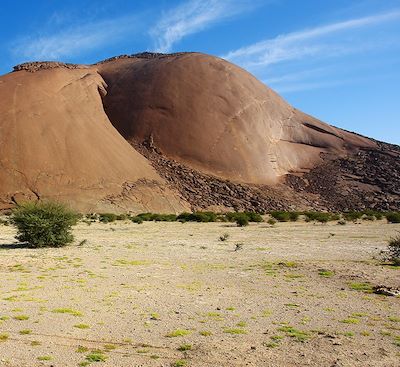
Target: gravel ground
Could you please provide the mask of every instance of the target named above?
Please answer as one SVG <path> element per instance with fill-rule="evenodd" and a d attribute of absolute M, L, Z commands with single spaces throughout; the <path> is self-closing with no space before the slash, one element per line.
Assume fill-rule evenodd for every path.
<path fill-rule="evenodd" d="M 80 366 L 91 365 L 116 367 L 149 366 L 304 366 L 333 367 L 400 366 L 400 298 L 371 294 L 371 286 L 380 284 L 400 288 L 399 269 L 380 263 L 376 258 L 385 247 L 388 238 L 400 230 L 400 226 L 376 221 L 341 226 L 336 224 L 280 223 L 272 227 L 265 223 L 255 224 L 242 228 L 223 223 L 144 223 L 140 225 L 130 223 L 79 225 L 74 229 L 76 244 L 58 249 L 36 249 L 24 248 L 15 244 L 13 228 L 0 225 L 0 366 Z M 230 235 L 224 242 L 218 239 L 225 233 Z"/>

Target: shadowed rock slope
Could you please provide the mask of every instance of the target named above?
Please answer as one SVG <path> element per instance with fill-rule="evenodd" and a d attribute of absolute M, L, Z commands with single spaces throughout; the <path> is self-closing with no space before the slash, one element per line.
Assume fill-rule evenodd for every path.
<path fill-rule="evenodd" d="M 145 53 L 136 55 L 115 57 L 91 66 L 48 62 L 28 63 L 16 66 L 14 72 L 0 77 L 0 204 L 4 209 L 22 200 L 32 198 L 55 198 L 66 201 L 82 210 L 176 211 L 211 208 L 217 209 L 258 210 L 306 208 L 338 210 L 366 208 L 398 209 L 400 173 L 398 147 L 382 143 L 333 127 L 297 110 L 246 71 L 221 59 L 198 53 L 160 54 Z"/>

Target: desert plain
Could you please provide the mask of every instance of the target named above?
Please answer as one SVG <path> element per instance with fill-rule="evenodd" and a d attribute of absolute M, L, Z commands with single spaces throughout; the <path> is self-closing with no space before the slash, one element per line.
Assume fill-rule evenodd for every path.
<path fill-rule="evenodd" d="M 146 222 L 139 224 L 128 222 L 80 224 L 74 228 L 75 244 L 61 248 L 33 249 L 19 245 L 14 239 L 15 229 L 0 225 L 0 365 L 5 367 L 60 366 L 138 367 L 143 366 L 243 366 L 394 367 L 400 365 L 400 298 L 374 294 L 371 290 L 374 285 L 400 287 L 400 269 L 381 262 L 379 253 L 387 247 L 387 240 L 400 230 L 400 224 L 387 224 L 384 220 L 346 224 L 280 223 L 272 226 L 264 222 L 241 228 L 231 223 L 180 223 Z"/>

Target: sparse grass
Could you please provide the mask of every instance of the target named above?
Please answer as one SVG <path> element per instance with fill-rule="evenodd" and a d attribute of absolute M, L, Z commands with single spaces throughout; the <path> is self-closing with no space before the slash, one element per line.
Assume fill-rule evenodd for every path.
<path fill-rule="evenodd" d="M 335 273 L 333 271 L 325 269 L 319 269 L 318 272 L 319 275 L 326 278 L 330 278 L 330 277 L 334 276 Z"/>
<path fill-rule="evenodd" d="M 190 334 L 191 332 L 191 331 L 183 329 L 179 329 L 172 331 L 167 334 L 166 336 L 169 337 L 182 337 Z"/>
<path fill-rule="evenodd" d="M 86 324 L 82 324 L 82 323 L 80 324 L 75 324 L 74 327 L 80 329 L 89 329 L 90 327 L 90 326 Z"/>
<path fill-rule="evenodd" d="M 177 348 L 180 351 L 190 351 L 192 349 L 192 345 L 190 344 L 183 344 Z"/>
<path fill-rule="evenodd" d="M 372 288 L 371 284 L 367 283 L 351 282 L 353 283 L 349 283 L 349 287 L 353 290 L 360 291 L 368 292 L 372 292 Z"/>
<path fill-rule="evenodd" d="M 106 344 L 103 346 L 105 350 L 110 351 L 110 350 L 114 350 L 118 347 L 116 345 L 112 344 Z"/>
<path fill-rule="evenodd" d="M 219 239 L 222 243 L 223 242 L 227 240 L 230 236 L 228 233 L 225 233 L 223 234 L 219 237 Z"/>
<path fill-rule="evenodd" d="M 303 331 L 301 331 L 290 326 L 286 326 L 286 325 L 279 328 L 278 327 L 278 331 L 284 332 L 287 335 L 292 338 L 299 342 L 303 342 L 307 341 L 310 337 L 311 336 L 307 333 Z"/>
<path fill-rule="evenodd" d="M 90 350 L 86 347 L 82 346 L 78 346 L 76 350 L 74 351 L 77 353 L 85 353 L 89 351 Z"/>
<path fill-rule="evenodd" d="M 68 314 L 77 317 L 83 316 L 83 314 L 79 311 L 69 308 L 55 308 L 57 309 L 53 309 L 52 312 L 55 313 Z"/>
<path fill-rule="evenodd" d="M 22 329 L 24 330 L 20 330 L 19 333 L 21 335 L 28 335 L 32 333 L 32 330 L 28 329 Z"/>
<path fill-rule="evenodd" d="M 174 362 L 171 365 L 171 367 L 183 367 L 187 366 L 187 361 L 183 360 L 178 360 Z"/>
<path fill-rule="evenodd" d="M 107 356 L 103 353 L 100 351 L 99 351 L 95 350 L 97 351 L 92 351 L 91 353 L 87 355 L 85 359 L 89 362 L 104 362 L 107 360 Z"/>
<path fill-rule="evenodd" d="M 17 315 L 13 317 L 15 320 L 21 321 L 24 321 L 29 319 L 29 316 L 27 315 Z"/>
<path fill-rule="evenodd" d="M 207 336 L 212 336 L 212 332 L 208 331 L 201 331 L 198 333 L 202 336 L 209 337 Z"/>
<path fill-rule="evenodd" d="M 359 324 L 360 322 L 361 321 L 357 318 L 351 317 L 344 319 L 340 321 L 340 322 L 348 324 Z"/>
<path fill-rule="evenodd" d="M 243 334 L 247 334 L 247 331 L 241 328 L 225 328 L 224 331 L 224 333 L 238 335 Z"/>
<path fill-rule="evenodd" d="M 148 263 L 148 261 L 142 260 L 132 260 L 118 259 L 114 261 L 113 266 L 134 266 L 147 265 Z"/>
<path fill-rule="evenodd" d="M 49 361 L 53 359 L 52 357 L 48 355 L 43 355 L 45 356 L 39 356 L 38 355 L 37 360 L 42 361 Z"/>
<path fill-rule="evenodd" d="M 275 348 L 279 346 L 279 344 L 275 342 L 265 342 L 262 344 L 268 348 Z"/>
<path fill-rule="evenodd" d="M 400 317 L 394 316 L 388 316 L 388 319 L 392 322 L 400 322 Z"/>

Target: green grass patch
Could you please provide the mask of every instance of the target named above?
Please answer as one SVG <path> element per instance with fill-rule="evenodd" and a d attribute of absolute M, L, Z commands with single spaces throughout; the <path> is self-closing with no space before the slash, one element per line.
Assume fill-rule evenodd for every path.
<path fill-rule="evenodd" d="M 82 323 L 80 324 L 75 324 L 74 327 L 80 329 L 89 329 L 90 327 L 90 326 L 86 324 L 82 324 Z"/>
<path fill-rule="evenodd" d="M 224 328 L 224 333 L 230 334 L 234 334 L 238 335 L 243 334 L 247 334 L 247 331 L 241 328 L 226 328 L 225 330 Z"/>
<path fill-rule="evenodd" d="M 81 312 L 70 308 L 57 308 L 52 310 L 53 313 L 67 314 L 78 317 L 84 315 Z"/>
<path fill-rule="evenodd" d="M 187 361 L 183 360 L 178 360 L 176 361 L 170 366 L 175 367 L 183 367 L 187 366 Z"/>
<path fill-rule="evenodd" d="M 49 361 L 53 359 L 51 356 L 47 355 L 43 356 L 39 356 L 38 355 L 37 360 L 42 361 Z"/>
<path fill-rule="evenodd" d="M 371 284 L 364 282 L 365 283 L 359 282 L 351 282 L 353 283 L 349 283 L 349 285 L 350 289 L 358 291 L 368 292 L 372 292 L 372 288 Z"/>
<path fill-rule="evenodd" d="M 22 329 L 24 330 L 20 330 L 19 333 L 21 335 L 28 335 L 32 333 L 32 330 L 28 329 Z"/>
<path fill-rule="evenodd" d="M 85 357 L 86 361 L 91 362 L 104 362 L 107 360 L 107 356 L 103 353 L 100 351 L 93 351 Z"/>
<path fill-rule="evenodd" d="M 335 275 L 335 273 L 333 271 L 325 269 L 319 269 L 318 272 L 319 275 L 326 278 L 329 278 Z"/>
<path fill-rule="evenodd" d="M 27 315 L 17 315 L 13 317 L 15 320 L 24 321 L 29 319 L 29 316 Z"/>
<path fill-rule="evenodd" d="M 166 336 L 169 337 L 182 337 L 190 334 L 191 332 L 191 331 L 183 329 L 179 329 L 172 331 L 167 334 Z"/>
<path fill-rule="evenodd" d="M 284 332 L 286 335 L 290 337 L 299 342 L 303 342 L 307 341 L 310 337 L 310 335 L 309 334 L 305 332 L 294 328 L 295 327 L 287 326 L 283 326 L 279 328 L 278 327 L 278 331 Z"/>
<path fill-rule="evenodd" d="M 348 324 L 359 324 L 360 322 L 361 321 L 357 318 L 347 318 L 340 321 L 340 322 Z"/>
<path fill-rule="evenodd" d="M 192 345 L 190 344 L 183 344 L 177 348 L 180 351 L 190 351 L 192 349 Z"/>

